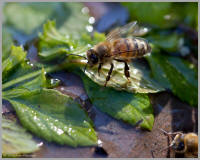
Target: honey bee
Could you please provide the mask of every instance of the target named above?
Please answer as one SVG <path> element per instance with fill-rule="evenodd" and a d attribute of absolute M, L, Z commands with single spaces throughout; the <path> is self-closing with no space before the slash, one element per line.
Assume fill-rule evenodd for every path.
<path fill-rule="evenodd" d="M 124 68 L 124 73 L 128 80 L 129 81 L 130 74 L 129 71 L 129 67 L 127 63 L 128 61 L 129 63 L 131 59 L 137 58 L 141 58 L 146 54 L 151 52 L 151 48 L 149 44 L 145 39 L 138 37 L 127 38 L 123 38 L 123 36 L 127 33 L 133 32 L 132 33 L 132 35 L 139 35 L 144 34 L 145 30 L 141 30 L 138 26 L 136 21 L 134 21 L 120 28 L 117 28 L 110 32 L 106 38 L 106 41 L 100 43 L 96 45 L 92 48 L 87 51 L 87 57 L 89 66 L 92 67 L 98 64 L 98 73 L 100 76 L 100 71 L 103 64 L 109 62 L 111 66 L 107 76 L 106 79 L 104 86 L 106 86 L 108 81 L 110 80 L 110 77 L 114 67 L 112 60 L 115 60 L 119 62 L 123 62 L 125 67 Z"/>
<path fill-rule="evenodd" d="M 173 140 L 169 146 L 168 147 L 168 148 L 172 148 L 175 152 L 176 153 L 180 154 L 184 154 L 184 157 L 187 158 L 194 158 L 198 157 L 198 138 L 197 134 L 193 133 L 189 133 L 185 134 L 181 132 L 167 133 L 166 131 L 162 130 L 165 134 L 170 135 L 175 135 L 174 139 Z"/>

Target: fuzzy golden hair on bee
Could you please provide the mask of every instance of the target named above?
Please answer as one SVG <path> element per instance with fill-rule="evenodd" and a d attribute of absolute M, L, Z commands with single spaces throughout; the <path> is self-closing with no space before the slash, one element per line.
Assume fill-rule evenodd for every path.
<path fill-rule="evenodd" d="M 132 59 L 136 58 L 140 58 L 144 56 L 146 54 L 151 52 L 151 47 L 145 38 L 135 37 L 130 38 L 124 37 L 121 36 L 128 31 L 128 32 L 133 29 L 136 28 L 136 22 L 132 22 L 128 24 L 109 33 L 106 39 L 106 41 L 98 43 L 92 48 L 87 51 L 87 56 L 88 62 L 87 64 L 91 67 L 92 67 L 98 64 L 98 72 L 100 76 L 100 71 L 103 64 L 108 63 L 110 63 L 110 69 L 106 78 L 106 82 L 105 82 L 104 86 L 106 86 L 108 81 L 109 81 L 114 67 L 113 60 L 124 63 L 124 74 L 127 78 L 128 82 L 130 82 L 129 77 L 130 79 L 129 67 L 127 63 L 131 61 Z"/>

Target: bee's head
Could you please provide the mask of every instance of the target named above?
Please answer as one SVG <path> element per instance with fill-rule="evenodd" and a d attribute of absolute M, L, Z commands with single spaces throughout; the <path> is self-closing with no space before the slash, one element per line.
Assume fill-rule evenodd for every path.
<path fill-rule="evenodd" d="M 97 52 L 93 49 L 89 49 L 87 52 L 88 63 L 91 67 L 92 66 L 98 63 L 99 59 L 97 55 Z"/>
<path fill-rule="evenodd" d="M 174 139 L 174 144 L 173 142 L 172 148 L 178 152 L 183 152 L 185 150 L 184 137 L 183 135 L 176 135 Z"/>

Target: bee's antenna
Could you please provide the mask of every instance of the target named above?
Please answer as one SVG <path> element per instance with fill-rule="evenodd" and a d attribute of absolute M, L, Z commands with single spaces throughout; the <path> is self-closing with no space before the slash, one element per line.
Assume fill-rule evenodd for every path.
<path fill-rule="evenodd" d="M 67 56 L 70 55 L 78 56 L 84 58 L 84 59 L 88 60 L 85 56 L 74 54 L 70 54 L 72 53 L 68 54 L 67 55 Z"/>
<path fill-rule="evenodd" d="M 168 136 L 173 135 L 180 134 L 184 134 L 181 132 L 175 132 L 171 133 L 173 132 L 168 132 L 161 128 L 162 129 L 158 129 L 160 130 L 165 134 Z"/>
<path fill-rule="evenodd" d="M 67 56 L 70 55 L 78 56 L 83 58 L 87 60 L 88 60 L 85 56 L 74 54 L 67 54 Z M 84 68 L 84 74 L 86 69 L 87 68 L 88 62 L 87 62 Z"/>

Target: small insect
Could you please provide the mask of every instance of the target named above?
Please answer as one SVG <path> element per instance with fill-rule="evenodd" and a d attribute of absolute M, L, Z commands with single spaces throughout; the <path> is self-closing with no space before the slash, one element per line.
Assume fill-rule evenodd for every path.
<path fill-rule="evenodd" d="M 198 157 L 198 138 L 197 134 L 193 133 L 189 133 L 185 134 L 181 132 L 168 133 L 165 131 L 161 129 L 163 132 L 169 136 L 170 135 L 175 135 L 175 136 L 172 142 L 171 143 L 166 149 L 168 148 L 172 148 L 175 152 L 180 154 L 184 154 L 184 157 L 187 158 L 194 158 Z"/>
<path fill-rule="evenodd" d="M 87 52 L 87 57 L 89 66 L 92 67 L 97 64 L 98 64 L 98 73 L 100 76 L 100 71 L 103 64 L 107 62 L 109 62 L 111 66 L 107 76 L 106 79 L 104 86 L 106 86 L 108 81 L 110 80 L 110 77 L 114 67 L 112 60 L 115 60 L 119 62 L 123 62 L 125 67 L 124 68 L 124 73 L 130 83 L 129 76 L 130 78 L 129 67 L 127 63 L 131 60 L 131 59 L 143 57 L 146 53 L 150 53 L 151 52 L 151 48 L 149 44 L 145 39 L 139 37 L 125 38 L 121 38 L 124 36 L 128 33 L 132 32 L 132 36 L 135 35 L 140 35 L 144 34 L 147 30 L 146 28 L 140 29 L 138 26 L 136 21 L 134 21 L 120 28 L 117 28 L 110 32 L 106 38 L 106 41 L 100 43 L 96 45 L 91 49 L 90 48 Z"/>

